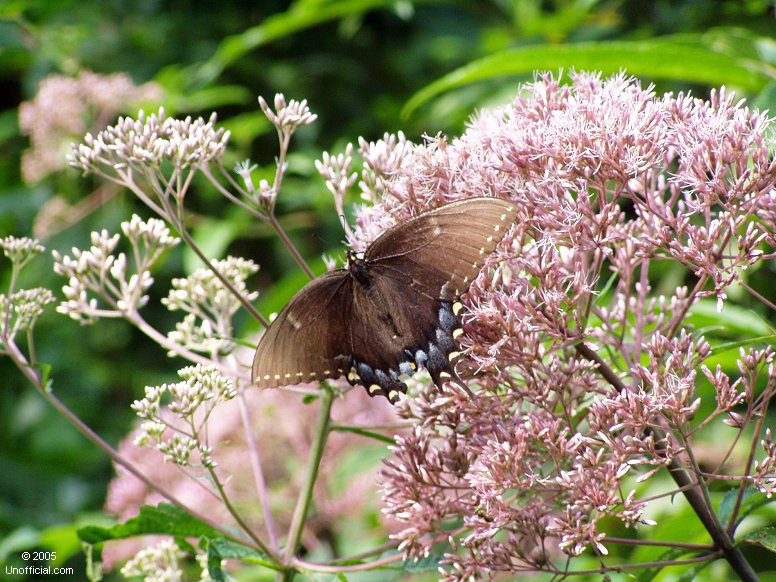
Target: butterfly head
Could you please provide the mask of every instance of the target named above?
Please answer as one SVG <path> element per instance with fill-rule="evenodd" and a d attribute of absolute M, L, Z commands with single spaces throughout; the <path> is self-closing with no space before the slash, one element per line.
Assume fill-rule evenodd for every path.
<path fill-rule="evenodd" d="M 353 277 L 361 283 L 365 285 L 369 285 L 369 276 L 366 261 L 363 256 L 363 253 L 358 253 L 352 249 L 347 251 L 347 260 L 348 258 L 347 268 Z"/>

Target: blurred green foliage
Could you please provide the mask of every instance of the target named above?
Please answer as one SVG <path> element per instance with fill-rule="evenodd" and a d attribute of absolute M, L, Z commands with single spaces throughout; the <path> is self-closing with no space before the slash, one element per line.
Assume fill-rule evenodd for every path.
<path fill-rule="evenodd" d="M 413 141 L 438 132 L 457 134 L 475 109 L 505 101 L 535 70 L 584 68 L 615 72 L 623 68 L 663 91 L 691 90 L 701 96 L 712 86 L 727 85 L 759 107 L 775 109 L 776 21 L 772 2 L 764 0 L 554 0 L 495 0 L 479 2 L 384 0 L 316 0 L 252 2 L 199 0 L 86 2 L 74 0 L 4 0 L 0 12 L 0 234 L 30 235 L 38 210 L 56 194 L 74 204 L 99 183 L 68 170 L 32 185 L 21 181 L 20 158 L 28 144 L 18 127 L 18 105 L 34 96 L 41 80 L 53 73 L 75 76 L 85 68 L 99 73 L 126 72 L 138 83 L 154 80 L 166 90 L 164 105 L 169 114 L 209 115 L 214 109 L 233 136 L 227 165 L 248 157 L 259 163 L 262 176 L 271 176 L 278 143 L 256 103 L 257 95 L 307 99 L 320 120 L 296 134 L 278 213 L 297 246 L 322 271 L 321 252 L 340 252 L 341 225 L 313 163 L 322 150 L 338 151 L 361 135 L 370 141 L 400 129 Z M 20 548 L 44 546 L 72 556 L 75 524 L 88 512 L 100 509 L 112 471 L 109 461 L 44 404 L 6 360 L 0 360 L 0 562 L 12 563 Z M 49 310 L 37 327 L 40 360 L 53 366 L 54 391 L 108 442 L 117 443 L 132 424 L 129 406 L 146 385 L 169 381 L 180 364 L 122 321 L 105 321 L 83 328 Z M 259 301 L 265 314 L 278 309 L 305 281 L 289 256 L 265 226 L 252 221 L 210 189 L 195 187 L 189 198 L 198 239 L 212 256 L 229 253 L 252 258 L 263 266 L 253 285 L 266 292 Z M 76 224 L 45 241 L 47 248 L 67 252 L 71 246 L 85 246 L 91 229 L 116 227 L 134 211 L 146 216 L 148 212 L 126 193 L 119 193 Z M 22 285 L 60 287 L 48 252 L 25 271 Z M 169 256 L 157 276 L 157 289 L 165 290 L 170 278 L 190 269 L 193 263 L 180 251 Z M 147 319 L 168 330 L 171 319 L 156 296 L 145 310 Z M 772 295 L 773 268 L 751 274 L 751 286 Z M 8 263 L 0 260 L 0 284 L 7 285 Z M 82 564 L 80 556 L 67 563 Z"/>

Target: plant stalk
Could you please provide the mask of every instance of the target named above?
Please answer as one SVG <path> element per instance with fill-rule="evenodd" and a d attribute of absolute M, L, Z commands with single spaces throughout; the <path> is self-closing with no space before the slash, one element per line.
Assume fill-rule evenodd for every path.
<path fill-rule="evenodd" d="M 294 570 L 292 566 L 294 557 L 298 550 L 303 528 L 312 499 L 313 491 L 321 461 L 323 452 L 329 432 L 330 414 L 333 401 L 333 392 L 327 385 L 323 385 L 321 394 L 319 411 L 309 459 L 302 487 L 299 494 L 286 542 L 284 553 L 285 570 L 277 575 L 278 582 L 288 582 L 293 578 Z"/>

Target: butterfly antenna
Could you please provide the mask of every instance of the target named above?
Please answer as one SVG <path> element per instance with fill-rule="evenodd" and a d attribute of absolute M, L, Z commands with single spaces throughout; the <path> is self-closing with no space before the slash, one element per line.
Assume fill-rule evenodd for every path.
<path fill-rule="evenodd" d="M 341 221 L 342 226 L 343 230 L 348 238 L 352 238 L 352 232 L 344 214 L 339 207 L 340 212 L 338 214 Z"/>

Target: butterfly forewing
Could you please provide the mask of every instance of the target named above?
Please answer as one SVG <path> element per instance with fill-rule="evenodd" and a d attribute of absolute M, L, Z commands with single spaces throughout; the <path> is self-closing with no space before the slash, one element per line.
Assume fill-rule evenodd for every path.
<path fill-rule="evenodd" d="M 400 224 L 380 236 L 366 251 L 365 257 L 373 270 L 378 267 L 404 273 L 411 277 L 417 290 L 436 298 L 454 300 L 467 290 L 472 281 L 479 273 L 485 261 L 503 238 L 516 216 L 516 206 L 511 202 L 495 198 L 472 198 L 451 203 Z"/>
<path fill-rule="evenodd" d="M 339 270 L 323 275 L 305 286 L 284 308 L 262 338 L 257 349 L 252 365 L 252 382 L 260 387 L 270 387 L 301 383 L 339 377 L 348 371 L 351 348 L 349 330 L 345 324 L 351 318 L 352 282 L 347 271 Z"/>

